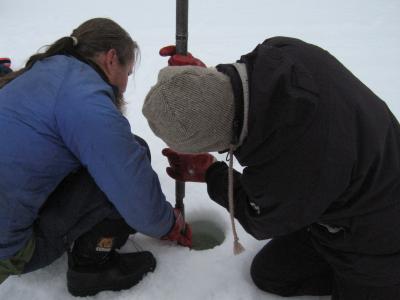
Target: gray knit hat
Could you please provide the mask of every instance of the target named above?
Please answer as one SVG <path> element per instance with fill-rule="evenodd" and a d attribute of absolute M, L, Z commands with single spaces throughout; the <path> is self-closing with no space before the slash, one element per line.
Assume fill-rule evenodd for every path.
<path fill-rule="evenodd" d="M 145 99 L 142 111 L 155 135 L 159 137 L 171 148 L 179 152 L 193 153 L 218 151 L 228 149 L 232 138 L 233 130 L 232 124 L 234 116 L 234 96 L 229 77 L 213 68 L 206 68 L 194 66 L 175 66 L 163 68 L 159 73 L 158 82 L 151 89 Z"/>

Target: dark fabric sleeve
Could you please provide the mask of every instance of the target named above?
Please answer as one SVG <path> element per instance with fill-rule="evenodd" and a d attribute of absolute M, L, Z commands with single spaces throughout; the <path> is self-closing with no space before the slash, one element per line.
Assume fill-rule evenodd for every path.
<path fill-rule="evenodd" d="M 228 186 L 228 167 L 226 163 L 222 162 L 216 162 L 208 168 L 206 175 L 206 180 L 208 193 L 211 199 L 220 205 L 226 208 L 229 213 Z M 248 223 L 249 217 L 255 213 L 249 204 L 246 193 L 243 188 L 241 182 L 241 174 L 235 170 L 233 170 L 234 182 L 234 205 L 235 217 L 241 224 L 248 233 L 256 237 L 253 232 Z"/>
<path fill-rule="evenodd" d="M 275 171 L 272 177 L 262 165 L 258 167 L 245 168 L 243 175 L 234 170 L 234 195 L 235 217 L 247 232 L 257 239 L 262 240 L 285 235 L 305 227 L 316 221 L 330 203 L 332 198 L 337 197 L 338 186 L 344 186 L 349 174 L 334 172 L 340 181 L 322 183 L 321 180 L 317 186 L 315 180 L 320 176 L 312 176 L 308 173 L 300 172 L 292 168 L 283 168 L 282 175 Z M 208 192 L 211 199 L 227 209 L 229 208 L 228 201 L 228 166 L 222 162 L 216 162 L 207 170 L 206 179 Z M 322 187 L 326 188 L 325 194 L 320 190 Z M 324 195 L 321 200 L 318 195 Z M 332 165 L 329 169 L 333 172 Z"/>
<path fill-rule="evenodd" d="M 229 210 L 228 201 L 228 166 L 223 162 L 216 162 L 210 166 L 206 173 L 206 180 L 208 193 L 212 200 Z M 240 174 L 234 169 L 234 181 L 236 182 Z M 235 187 L 238 185 L 236 183 Z"/>

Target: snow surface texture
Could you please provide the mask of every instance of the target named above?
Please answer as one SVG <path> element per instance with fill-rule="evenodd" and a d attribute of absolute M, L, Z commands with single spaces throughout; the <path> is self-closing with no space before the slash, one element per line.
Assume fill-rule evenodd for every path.
<path fill-rule="evenodd" d="M 200 58 L 208 65 L 233 62 L 268 37 L 280 35 L 296 37 L 327 49 L 387 103 L 396 116 L 400 117 L 399 87 L 400 69 L 400 2 L 396 0 L 342 0 L 330 1 L 308 0 L 217 0 L 189 0 L 189 50 Z M 11 56 L 15 70 L 24 65 L 26 59 L 41 47 L 71 33 L 72 29 L 84 21 L 94 17 L 110 17 L 124 27 L 141 46 L 141 62 L 137 68 L 126 93 L 126 98 L 129 102 L 127 116 L 134 132 L 147 140 L 152 151 L 154 169 L 158 172 L 163 189 L 169 201 L 174 204 L 174 182 L 165 174 L 166 160 L 159 154 L 165 144 L 153 135 L 141 113 L 141 107 L 146 93 L 155 82 L 158 70 L 166 65 L 166 60 L 158 56 L 158 48 L 175 42 L 175 0 L 157 0 L 135 1 L 112 0 L 60 1 L 2 0 L 0 10 L 0 56 Z M 249 267 L 255 254 L 265 245 L 267 241 L 257 241 L 249 235 L 238 225 L 238 234 L 247 251 L 237 257 L 232 254 L 232 236 L 227 212 L 209 199 L 204 184 L 187 184 L 185 201 L 187 220 L 206 219 L 215 220 L 225 231 L 226 239 L 221 246 L 205 251 L 192 251 L 140 235 L 133 236 L 123 250 L 130 251 L 138 247 L 152 251 L 158 260 L 157 269 L 134 288 L 120 292 L 102 292 L 92 299 L 267 299 L 271 300 L 283 298 L 259 291 L 250 280 Z M 66 287 L 66 257 L 64 256 L 50 266 L 27 275 L 10 277 L 0 287 L 0 300 L 36 300 L 71 299 Z M 330 297 L 294 297 L 294 300 L 326 300 Z M 237 169 L 242 169 L 235 163 Z"/>

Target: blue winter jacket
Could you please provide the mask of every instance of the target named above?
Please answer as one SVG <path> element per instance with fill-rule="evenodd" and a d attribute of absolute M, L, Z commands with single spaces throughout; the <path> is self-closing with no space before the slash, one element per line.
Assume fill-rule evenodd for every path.
<path fill-rule="evenodd" d="M 32 235 L 32 225 L 38 214 L 39 210 L 50 194 L 67 175 L 82 166 L 86 167 L 99 187 L 107 196 L 129 225 L 139 232 L 155 237 L 164 236 L 172 226 L 174 221 L 172 208 L 163 195 L 158 178 L 151 166 L 146 154 L 146 150 L 133 139 L 130 126 L 126 118 L 120 113 L 112 102 L 114 95 L 113 90 L 91 66 L 72 57 L 57 55 L 38 62 L 29 70 L 0 89 L 0 259 L 9 258 L 22 248 Z"/>

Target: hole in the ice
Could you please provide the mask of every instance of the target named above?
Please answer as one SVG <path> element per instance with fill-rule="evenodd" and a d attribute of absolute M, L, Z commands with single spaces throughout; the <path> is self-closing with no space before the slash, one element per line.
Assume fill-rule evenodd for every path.
<path fill-rule="evenodd" d="M 194 221 L 190 224 L 192 228 L 193 238 L 193 245 L 192 249 L 197 250 L 204 250 L 211 249 L 217 246 L 221 245 L 225 238 L 225 232 L 221 229 L 219 225 L 207 220 L 197 220 L 199 221 Z"/>
<path fill-rule="evenodd" d="M 225 232 L 224 228 L 222 224 L 215 221 L 215 219 L 218 219 L 217 215 L 211 211 L 203 211 L 200 215 L 192 216 L 188 216 L 187 222 L 188 221 L 192 229 L 192 237 L 193 245 L 192 249 L 197 250 L 204 250 L 211 249 L 222 244 L 225 239 Z"/>

